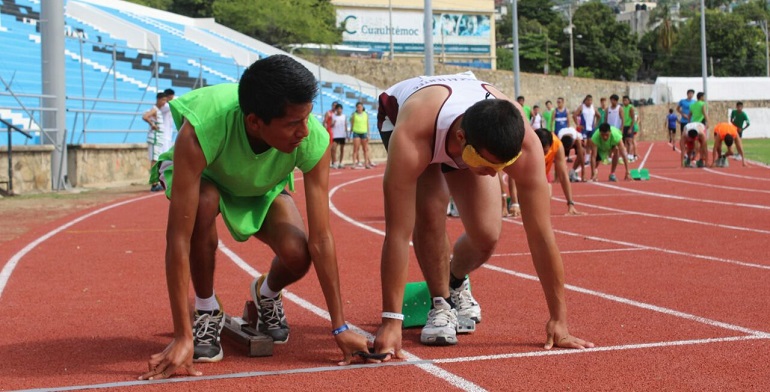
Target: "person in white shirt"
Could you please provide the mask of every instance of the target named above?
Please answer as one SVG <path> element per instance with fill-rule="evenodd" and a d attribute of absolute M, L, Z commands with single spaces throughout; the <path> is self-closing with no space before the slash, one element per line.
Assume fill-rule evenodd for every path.
<path fill-rule="evenodd" d="M 169 102 L 175 98 L 175 91 L 169 88 L 163 91 L 166 98 L 166 103 L 160 108 L 163 118 L 161 130 L 161 146 L 162 152 L 170 150 L 173 145 L 173 135 L 176 130 L 175 126 L 168 102 Z"/>
<path fill-rule="evenodd" d="M 531 119 L 531 124 L 534 129 L 544 128 L 544 125 L 542 116 L 539 112 L 539 107 L 540 106 L 536 105 L 532 108 Z"/>
<path fill-rule="evenodd" d="M 344 147 L 346 143 L 348 123 L 347 118 L 342 112 L 343 108 L 341 104 L 337 104 L 335 108 L 335 112 L 331 119 L 331 125 L 333 141 L 332 150 L 332 168 L 342 168 L 343 166 L 342 162 L 344 155 Z M 338 160 L 336 152 L 339 147 L 339 151 Z"/>
<path fill-rule="evenodd" d="M 166 95 L 162 92 L 156 94 L 156 104 L 143 114 L 142 119 L 150 125 L 146 140 L 148 145 L 148 155 L 151 167 L 157 162 L 160 156 L 164 151 L 163 128 L 164 119 L 161 108 L 166 104 Z M 163 190 L 162 186 L 158 182 L 151 184 L 151 191 L 155 192 Z"/>
<path fill-rule="evenodd" d="M 574 119 L 576 124 L 578 124 L 578 129 L 582 134 L 584 139 L 588 139 L 592 136 L 595 129 L 598 124 L 601 115 L 595 109 L 592 103 L 593 99 L 591 95 L 586 95 L 583 101 L 573 114 Z"/>
<path fill-rule="evenodd" d="M 585 150 L 583 144 L 583 135 L 574 128 L 570 127 L 566 127 L 561 129 L 556 136 L 562 141 L 566 157 L 568 155 L 571 148 L 574 148 L 576 152 L 576 158 L 569 172 L 569 178 L 570 182 L 578 182 L 582 180 L 586 181 L 585 172 L 585 167 L 584 163 L 585 155 Z M 581 172 L 580 177 L 578 177 L 577 172 L 578 167 Z"/>
<path fill-rule="evenodd" d="M 619 96 L 615 94 L 610 96 L 610 105 L 607 110 L 607 114 L 606 123 L 607 121 L 611 126 L 621 130 L 624 122 L 624 112 L 622 107 L 619 103 Z"/>

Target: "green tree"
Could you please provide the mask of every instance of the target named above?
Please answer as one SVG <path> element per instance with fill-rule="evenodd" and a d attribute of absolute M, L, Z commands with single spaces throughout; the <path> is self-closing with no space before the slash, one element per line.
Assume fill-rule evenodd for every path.
<path fill-rule="evenodd" d="M 713 61 L 714 76 L 756 76 L 765 74 L 764 34 L 758 27 L 748 25 L 747 21 L 743 16 L 736 13 L 726 13 L 715 11 L 706 11 L 706 32 L 707 54 Z M 701 76 L 700 18 L 693 18 L 687 22 L 678 35 L 679 39 L 675 43 L 670 56 L 661 67 L 661 73 L 673 76 Z M 709 74 L 711 74 L 711 68 L 709 63 Z"/>
<path fill-rule="evenodd" d="M 637 40 L 635 35 L 631 33 L 628 25 L 616 21 L 613 11 L 607 6 L 597 2 L 592 2 L 579 7 L 575 12 L 573 18 L 574 60 L 575 68 L 585 68 L 599 78 L 608 79 L 622 79 L 629 80 L 634 78 L 641 63 L 641 56 L 637 46 Z M 560 52 L 569 54 L 569 34 L 563 34 L 560 44 Z M 562 56 L 565 69 L 569 66 L 569 56 Z"/>
<path fill-rule="evenodd" d="M 565 24 L 561 15 L 553 11 L 553 0 L 524 0 L 518 2 L 519 52 L 519 60 L 522 71 L 537 73 L 543 73 L 545 62 L 548 61 L 550 73 L 558 72 L 561 68 L 561 60 L 557 43 L 557 39 L 561 37 L 560 32 Z M 512 20 L 510 14 L 496 23 L 496 38 L 498 46 L 497 53 L 498 58 L 497 63 L 498 69 L 512 69 Z"/>
<path fill-rule="evenodd" d="M 333 44 L 341 41 L 341 29 L 336 23 L 336 11 L 330 0 L 215 0 L 212 5 L 213 15 L 217 21 L 229 27 L 267 43 L 278 46 L 299 43 L 310 43 Z"/>

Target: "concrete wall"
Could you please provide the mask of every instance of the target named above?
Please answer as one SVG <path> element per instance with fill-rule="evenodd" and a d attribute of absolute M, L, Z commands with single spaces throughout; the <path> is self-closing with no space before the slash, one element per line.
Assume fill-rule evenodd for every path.
<path fill-rule="evenodd" d="M 15 194 L 42 192 L 50 191 L 52 186 L 51 179 L 51 153 L 54 148 L 52 145 L 36 145 L 34 146 L 13 146 L 12 153 L 12 160 L 13 190 Z M 8 151 L 7 146 L 0 146 L 0 181 L 8 181 Z M 4 192 L 7 188 L 7 184 L 2 184 L 0 187 Z"/>
<path fill-rule="evenodd" d="M 93 187 L 132 183 L 147 183 L 149 176 L 149 167 L 148 152 L 146 144 L 85 144 L 68 146 L 68 171 L 70 184 L 74 187 Z"/>

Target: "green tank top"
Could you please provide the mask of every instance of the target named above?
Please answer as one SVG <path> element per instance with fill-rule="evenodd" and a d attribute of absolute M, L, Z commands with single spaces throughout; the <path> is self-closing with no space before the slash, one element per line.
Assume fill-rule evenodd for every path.
<path fill-rule="evenodd" d="M 360 134 L 368 134 L 368 116 L 367 112 L 363 111 L 360 114 L 355 112 L 351 115 L 351 119 L 352 127 L 351 129 L 353 133 Z"/>
<path fill-rule="evenodd" d="M 624 114 L 624 126 L 629 126 L 633 123 L 633 119 L 630 114 L 630 110 L 635 107 L 634 106 L 629 104 L 630 105 L 627 105 L 623 106 Z"/>
<path fill-rule="evenodd" d="M 705 119 L 704 112 L 705 101 L 700 101 L 700 100 L 690 105 L 690 113 L 691 115 L 690 122 L 701 122 Z"/>
<path fill-rule="evenodd" d="M 544 111 L 542 115 L 544 123 L 544 128 L 548 129 L 549 131 L 553 132 L 553 128 L 551 124 L 551 120 L 553 115 L 553 108 L 552 110 L 548 110 Z"/>

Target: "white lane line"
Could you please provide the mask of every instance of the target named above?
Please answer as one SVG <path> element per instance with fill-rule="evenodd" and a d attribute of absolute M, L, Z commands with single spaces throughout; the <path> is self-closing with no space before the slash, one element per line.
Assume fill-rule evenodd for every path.
<path fill-rule="evenodd" d="M 653 147 L 654 147 L 655 143 L 653 143 L 655 142 L 651 143 L 649 148 L 648 148 L 647 152 L 644 157 L 638 168 L 639 169 L 641 170 L 645 165 L 647 160 L 649 157 Z"/>
<path fill-rule="evenodd" d="M 0 297 L 1 297 L 9 279 L 15 268 L 22 258 L 39 245 L 53 236 L 70 227 L 84 220 L 108 210 L 131 203 L 153 197 L 161 196 L 159 194 L 152 194 L 154 195 L 143 196 L 119 202 L 103 207 L 72 220 L 54 229 L 31 242 L 15 254 L 8 260 L 0 273 Z"/>
<path fill-rule="evenodd" d="M 560 254 L 573 254 L 596 253 L 619 252 L 630 251 L 642 251 L 646 249 L 634 247 L 629 248 L 604 249 L 590 250 L 580 250 L 564 251 L 560 251 Z M 492 257 L 505 257 L 512 256 L 510 257 L 523 256 L 529 256 L 532 254 L 528 252 L 520 252 L 516 253 L 493 254 Z"/>
<path fill-rule="evenodd" d="M 421 363 L 416 366 L 428 373 L 451 384 L 454 387 L 467 391 L 486 391 L 480 386 L 430 363 Z M 284 290 L 283 297 L 297 304 L 301 307 L 326 320 L 331 321 L 329 313 L 325 310 L 288 291 Z M 232 260 L 235 264 L 254 278 L 258 277 L 260 273 L 246 262 L 239 256 L 220 241 L 219 244 L 219 250 Z M 374 341 L 374 336 L 366 331 L 348 322 L 348 326 L 353 330 L 367 337 L 370 341 Z M 415 355 L 408 352 L 405 350 L 401 350 L 405 356 L 407 361 L 414 362 L 424 361 Z"/>
<path fill-rule="evenodd" d="M 432 362 L 436 363 L 450 363 L 482 361 L 520 358 L 568 355 L 592 353 L 595 352 L 604 352 L 653 348 L 679 346 L 697 345 L 715 343 L 743 341 L 766 339 L 770 337 L 750 335 L 751 336 L 745 336 L 718 338 L 713 338 L 686 340 L 662 342 L 611 346 L 588 348 L 580 350 L 571 350 L 567 349 L 504 354 L 437 359 Z"/>
<path fill-rule="evenodd" d="M 692 197 L 687 197 L 656 192 L 650 192 L 616 186 L 598 182 L 591 182 L 590 184 L 607 188 L 620 190 L 626 192 L 661 198 L 687 201 L 692 202 L 714 204 L 728 206 L 741 207 L 764 210 L 770 210 L 770 206 L 744 203 L 737 203 L 722 201 L 704 199 Z"/>
<path fill-rule="evenodd" d="M 770 333 L 756 330 L 707 318 L 659 306 L 633 300 L 626 298 L 613 295 L 568 284 L 565 284 L 565 289 L 615 302 L 680 318 L 704 324 L 711 326 L 744 333 L 750 335 L 766 338 L 770 338 Z M 522 273 L 487 263 L 481 267 L 488 269 L 535 282 L 541 282 L 537 276 Z"/>
<path fill-rule="evenodd" d="M 730 342 L 737 342 L 768 339 L 768 337 L 750 335 L 746 336 L 698 339 L 610 346 L 589 348 L 580 350 L 559 349 L 525 352 L 445 358 L 415 362 L 411 361 L 381 363 L 377 364 L 361 364 L 345 366 L 331 366 L 302 368 L 273 371 L 259 371 L 194 377 L 176 378 L 153 381 L 132 381 L 96 384 L 61 387 L 18 390 L 15 392 L 45 392 L 119 388 L 133 386 L 195 382 L 203 381 L 261 377 L 268 376 L 306 374 L 321 373 L 374 368 L 408 366 L 418 366 L 422 364 L 436 364 L 459 363 L 537 357 L 571 355 L 646 349 L 667 347 L 701 345 Z"/>
<path fill-rule="evenodd" d="M 691 224 L 703 225 L 710 227 L 716 227 L 733 230 L 751 232 L 761 234 L 766 234 L 770 235 L 770 230 L 757 229 L 740 226 L 726 225 L 678 217 L 667 216 L 630 210 L 623 210 L 581 202 L 579 202 L 575 205 L 588 207 L 606 211 L 623 212 L 627 215 L 635 215 L 674 221 Z M 566 202 L 566 200 L 554 196 L 554 200 Z M 589 216 L 595 216 L 599 214 L 592 214 Z"/>
<path fill-rule="evenodd" d="M 735 187 L 718 185 L 702 182 L 689 181 L 678 179 L 671 178 L 657 175 L 651 175 L 651 177 L 667 181 L 686 184 L 691 185 L 703 186 L 703 187 L 723 189 L 729 190 L 733 190 L 742 192 L 746 192 L 761 193 L 770 194 L 770 190 L 763 190 Z"/>
<path fill-rule="evenodd" d="M 565 289 L 571 290 L 630 305 L 702 323 L 731 330 L 738 331 L 752 335 L 770 337 L 768 333 L 701 317 L 654 305 L 636 301 L 629 299 L 599 292 L 571 285 L 565 284 Z M 540 281 L 536 276 L 521 273 L 494 266 L 487 263 L 483 267 L 529 280 Z M 332 210 L 344 220 L 349 221 L 356 222 L 356 226 L 373 233 L 379 234 L 384 236 L 384 232 L 356 221 L 335 208 Z M 630 243 L 625 243 L 618 241 L 605 241 L 608 242 L 614 242 L 625 246 L 649 249 L 657 249 Z M 336 186 L 330 193 L 349 185 L 362 181 L 362 179 L 342 183 Z M 569 233 L 569 235 L 579 236 L 586 239 L 600 238 L 581 235 L 576 233 L 565 232 L 554 230 L 556 232 Z M 520 223 L 507 218 L 502 220 L 519 225 L 523 225 Z M 682 252 L 667 251 L 674 254 L 690 255 Z M 766 268 L 770 270 L 770 266 L 762 266 Z M 329 204 L 333 204 L 331 198 Z"/>
<path fill-rule="evenodd" d="M 726 176 L 745 179 L 763 181 L 770 181 L 770 178 L 766 178 L 749 176 L 735 174 L 711 169 L 712 168 L 704 168 L 705 171 L 716 174 Z"/>

